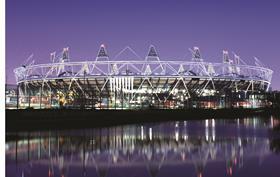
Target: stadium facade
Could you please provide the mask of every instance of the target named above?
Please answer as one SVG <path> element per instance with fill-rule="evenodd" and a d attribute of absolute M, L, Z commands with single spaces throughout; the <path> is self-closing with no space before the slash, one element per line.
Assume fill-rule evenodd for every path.
<path fill-rule="evenodd" d="M 198 46 L 190 50 L 192 57 L 190 60 L 166 61 L 161 60 L 154 46 L 150 46 L 146 58 L 139 57 L 130 47 L 126 47 L 112 59 L 109 56 L 104 45 L 101 45 L 96 58 L 92 60 L 75 62 L 69 59 L 69 48 L 64 48 L 62 52 L 57 55 L 51 52 L 50 58 L 51 62 L 47 64 L 34 64 L 32 57 L 28 58 L 25 64 L 15 69 L 14 72 L 16 77 L 18 97 L 17 107 L 22 108 L 32 107 L 37 108 L 74 108 L 97 109 L 137 109 L 146 108 L 165 109 L 188 108 L 216 108 L 239 107 L 262 107 L 268 104 L 264 100 L 264 94 L 269 88 L 271 81 L 273 71 L 267 68 L 255 57 L 255 66 L 248 65 L 237 55 L 233 53 L 233 59 L 231 59 L 228 51 L 223 51 L 222 62 L 218 63 L 206 62 L 202 57 Z M 130 51 L 135 57 L 129 58 L 129 60 L 115 60 L 124 53 Z"/>

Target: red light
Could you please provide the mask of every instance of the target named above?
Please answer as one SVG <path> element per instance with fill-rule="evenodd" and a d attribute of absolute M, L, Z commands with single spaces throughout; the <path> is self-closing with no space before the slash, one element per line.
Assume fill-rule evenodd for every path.
<path fill-rule="evenodd" d="M 50 177 L 52 176 L 51 170 L 49 168 L 48 175 Z"/>

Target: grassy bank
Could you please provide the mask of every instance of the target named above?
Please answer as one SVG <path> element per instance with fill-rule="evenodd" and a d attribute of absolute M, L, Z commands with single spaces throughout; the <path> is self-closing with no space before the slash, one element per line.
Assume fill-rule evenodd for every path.
<path fill-rule="evenodd" d="M 149 122 L 181 120 L 191 120 L 219 118 L 225 119 L 249 117 L 254 116 L 269 116 L 273 114 L 279 115 L 280 111 L 277 109 L 219 109 L 215 110 L 211 109 L 196 109 L 174 110 L 83 110 L 53 109 L 47 110 L 49 109 L 39 110 L 28 109 L 24 110 L 6 110 L 6 131 L 18 131 L 37 130 L 58 129 L 81 128 L 88 128 L 126 124 Z"/>

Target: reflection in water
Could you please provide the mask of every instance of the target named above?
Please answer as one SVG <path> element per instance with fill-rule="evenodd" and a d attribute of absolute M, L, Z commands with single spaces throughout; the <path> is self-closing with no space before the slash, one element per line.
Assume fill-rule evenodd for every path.
<path fill-rule="evenodd" d="M 128 176 L 130 170 L 134 177 L 136 172 L 141 176 L 168 176 L 168 173 L 159 173 L 162 171 L 178 171 L 184 169 L 183 173 L 199 177 L 206 176 L 211 173 L 211 170 L 206 170 L 206 166 L 212 164 L 223 164 L 225 173 L 222 173 L 223 176 L 236 173 L 246 166 L 246 159 L 252 159 L 257 158 L 259 165 L 262 165 L 265 157 L 279 151 L 279 133 L 278 129 L 280 121 L 272 117 L 269 119 L 261 119 L 257 118 L 229 120 L 220 120 L 210 119 L 202 121 L 189 121 L 160 123 L 154 124 L 132 125 L 106 128 L 82 130 L 21 133 L 8 134 L 6 145 L 6 168 L 8 176 L 35 176 L 46 176 L 51 177 L 58 176 L 62 177 L 83 176 L 96 176 L 100 177 L 111 176 Z M 247 162 L 249 167 L 251 162 Z"/>

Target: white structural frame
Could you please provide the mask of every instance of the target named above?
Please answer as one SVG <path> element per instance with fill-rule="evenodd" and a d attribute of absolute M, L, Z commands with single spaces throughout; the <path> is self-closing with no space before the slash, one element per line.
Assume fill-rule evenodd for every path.
<path fill-rule="evenodd" d="M 174 61 L 173 60 L 161 61 L 154 46 L 150 46 L 150 50 L 154 50 L 153 56 L 149 56 L 150 52 L 149 50 L 148 54 L 142 61 L 139 61 L 139 55 L 128 46 L 116 55 L 120 56 L 122 52 L 128 49 L 135 55 L 138 60 L 125 60 L 115 61 L 109 60 L 105 46 L 101 45 L 99 52 L 96 58 L 91 60 L 75 62 L 74 61 L 64 57 L 69 57 L 68 48 L 63 50 L 61 58 L 53 58 L 56 56 L 51 52 L 51 57 L 52 63 L 34 65 L 34 61 L 30 65 L 18 67 L 19 68 L 14 69 L 17 85 L 22 84 L 26 87 L 28 87 L 28 83 L 35 82 L 40 82 L 43 90 L 45 83 L 50 90 L 49 81 L 54 81 L 58 79 L 64 79 L 71 80 L 71 81 L 68 87 L 69 91 L 73 82 L 77 85 L 82 92 L 84 92 L 82 87 L 77 80 L 81 80 L 86 77 L 88 79 L 97 79 L 104 78 L 105 82 L 103 83 L 102 87 L 97 89 L 100 93 L 105 88 L 106 84 L 110 85 L 111 91 L 112 92 L 116 91 L 115 87 L 122 88 L 121 90 L 129 88 L 130 92 L 132 92 L 132 99 L 134 95 L 144 82 L 147 81 L 152 89 L 157 89 L 150 81 L 149 78 L 175 78 L 176 82 L 169 95 L 173 92 L 179 82 L 183 82 L 188 97 L 190 97 L 189 89 L 185 81 L 187 80 L 198 79 L 207 80 L 202 90 L 197 95 L 201 95 L 210 83 L 215 91 L 215 80 L 230 82 L 234 85 L 236 91 L 238 91 L 238 81 L 245 81 L 249 83 L 246 91 L 254 91 L 254 83 L 261 83 L 264 91 L 268 90 L 271 82 L 273 71 L 270 69 L 260 65 L 252 66 L 244 64 L 240 64 L 238 55 L 238 63 L 230 62 L 214 63 L 206 62 L 201 58 L 197 58 L 201 56 L 198 46 L 191 50 L 193 58 L 189 61 L 180 60 Z M 138 89 L 133 89 L 133 85 L 127 86 L 128 78 L 141 79 L 141 83 Z M 226 52 L 228 61 L 229 59 L 228 52 L 223 51 L 224 56 Z M 117 84 L 113 78 L 119 78 Z M 112 85 L 112 80 L 117 85 Z M 65 50 L 67 49 L 67 55 L 65 55 Z"/>

